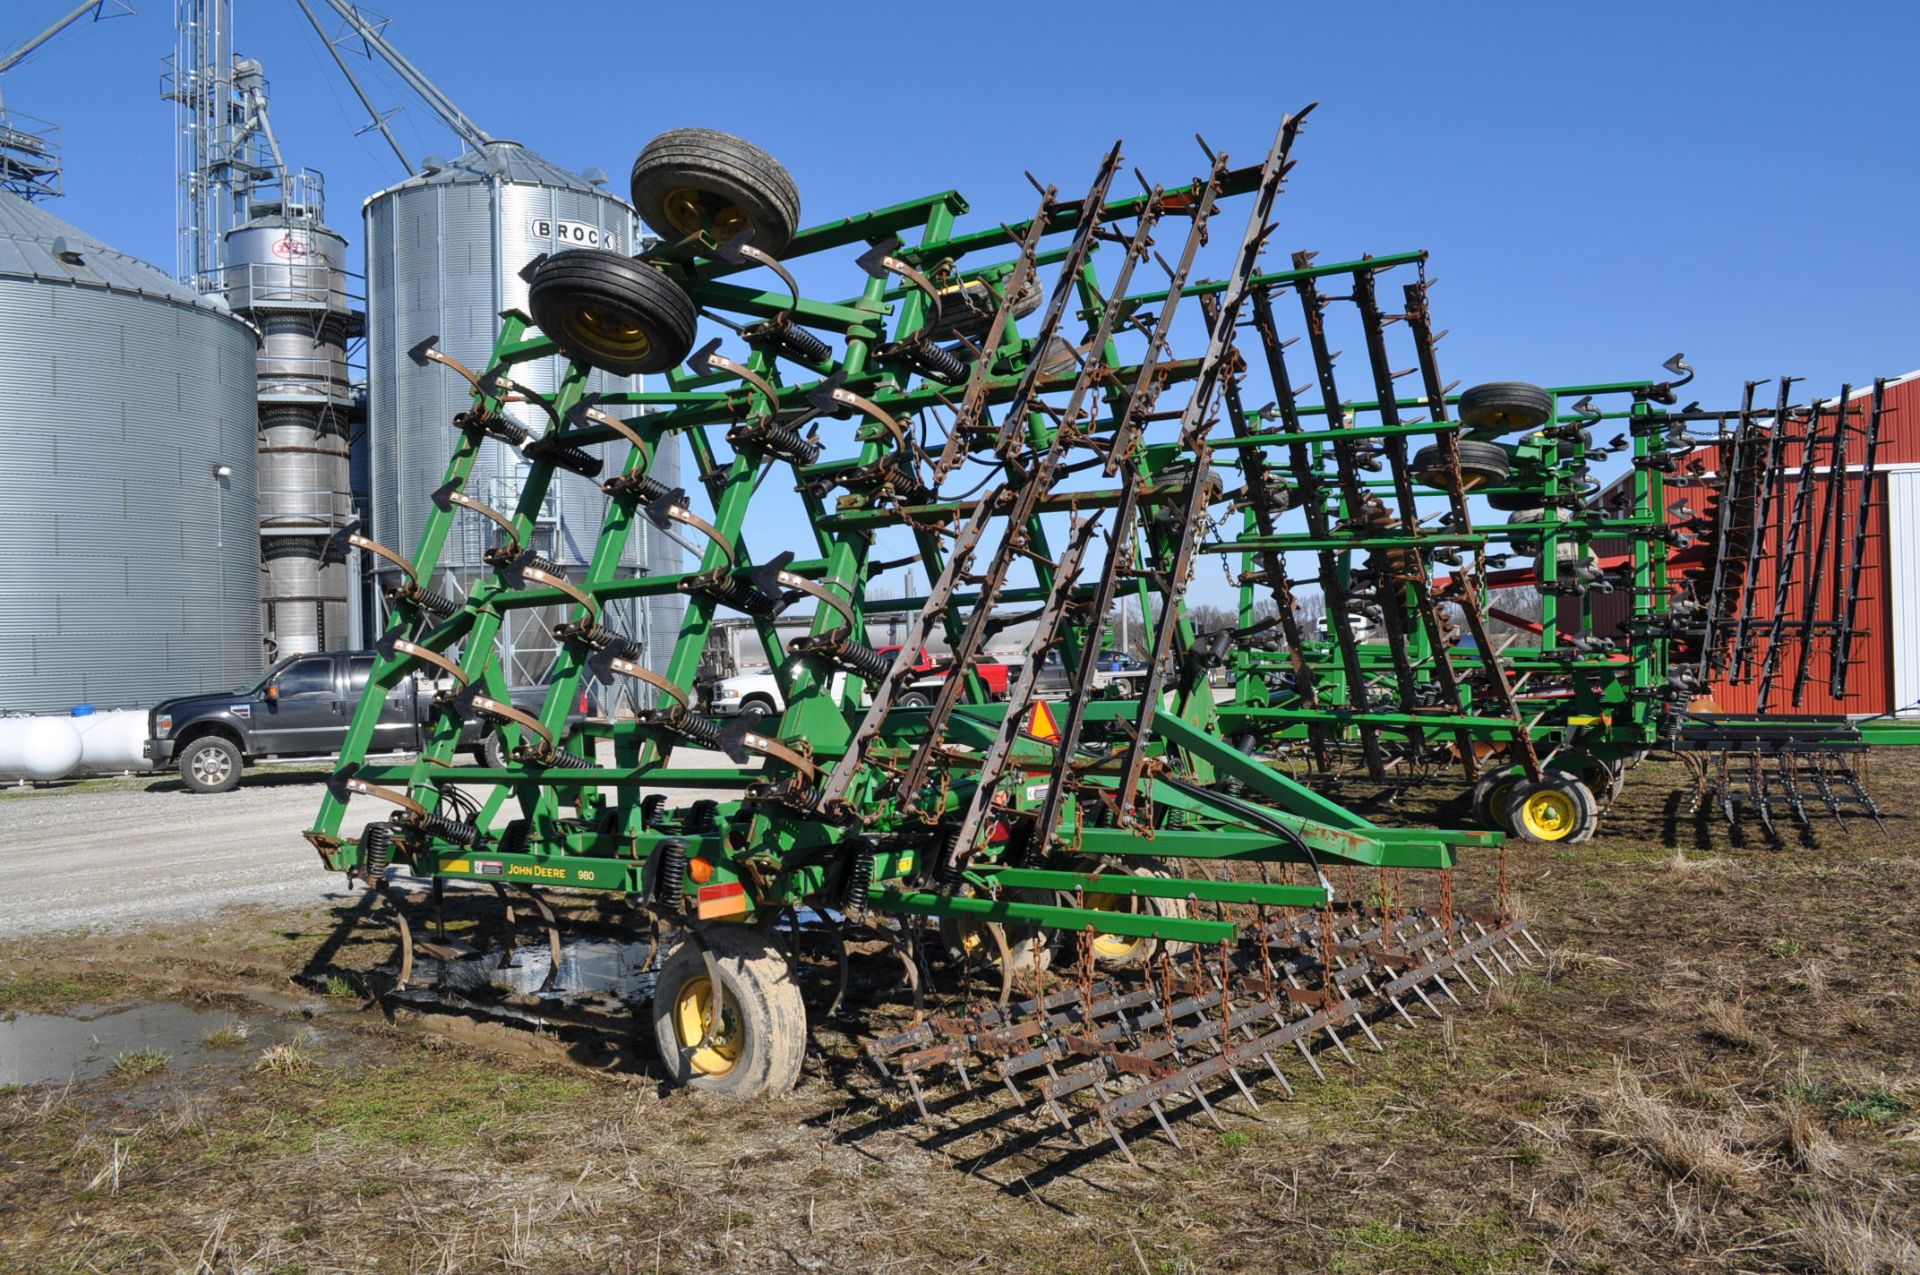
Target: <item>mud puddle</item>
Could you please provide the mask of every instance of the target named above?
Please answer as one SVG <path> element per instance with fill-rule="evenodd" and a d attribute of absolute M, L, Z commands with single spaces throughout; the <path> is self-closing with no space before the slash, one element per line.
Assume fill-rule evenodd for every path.
<path fill-rule="evenodd" d="M 240 1069 L 252 1064 L 264 1048 L 289 1042 L 314 1043 L 335 1033 L 321 1031 L 300 1020 L 195 1008 L 169 1001 L 129 1005 L 86 1006 L 65 1014 L 18 1013 L 0 1020 L 0 1086 L 59 1084 L 96 1078 L 116 1069 L 138 1073 L 156 1070 L 178 1071 L 206 1066 Z"/>

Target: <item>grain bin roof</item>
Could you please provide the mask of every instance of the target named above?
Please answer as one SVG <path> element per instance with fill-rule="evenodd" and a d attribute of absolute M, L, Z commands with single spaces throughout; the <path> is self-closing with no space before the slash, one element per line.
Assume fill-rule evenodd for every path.
<path fill-rule="evenodd" d="M 143 295 L 228 316 L 229 308 L 220 299 L 201 295 L 149 263 L 114 249 L 22 198 L 0 192 L 0 277 L 104 288 L 111 291 Z"/>
<path fill-rule="evenodd" d="M 381 195 L 418 187 L 486 182 L 496 178 L 509 183 L 547 186 L 592 193 L 598 189 L 580 174 L 560 167 L 515 142 L 496 139 L 483 147 L 444 161 L 436 161 L 432 171 L 422 172 L 382 191 Z"/>

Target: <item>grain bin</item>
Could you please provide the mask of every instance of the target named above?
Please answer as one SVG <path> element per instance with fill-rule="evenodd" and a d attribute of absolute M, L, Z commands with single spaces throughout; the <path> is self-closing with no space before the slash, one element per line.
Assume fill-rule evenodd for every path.
<path fill-rule="evenodd" d="M 261 660 L 255 484 L 255 333 L 220 301 L 199 295 L 145 262 L 116 251 L 35 205 L 0 193 L 0 427 L 0 512 L 7 550 L 0 558 L 0 711 L 66 711 L 80 701 L 113 707 L 241 685 L 257 674 Z"/>
<path fill-rule="evenodd" d="M 422 172 L 370 198 L 365 205 L 372 522 L 377 539 L 411 555 L 455 441 L 451 418 L 470 403 L 467 385 L 438 366 L 417 367 L 406 355 L 411 346 L 436 335 L 445 353 L 474 368 L 486 364 L 504 309 L 526 306 L 526 285 L 518 273 L 532 258 L 566 247 L 598 247 L 623 253 L 635 250 L 635 222 L 628 204 L 599 188 L 600 175 L 571 173 L 511 141 L 495 141 L 450 161 L 427 160 Z M 584 564 L 598 537 L 607 499 L 591 481 L 570 476 L 555 484 L 538 521 L 534 547 L 562 564 Z M 520 611 L 502 639 L 513 681 L 536 681 L 554 654 L 553 613 Z M 481 558 L 494 533 L 484 518 L 468 513 L 456 527 L 443 560 L 453 565 L 435 586 L 456 594 L 492 570 Z M 489 440 L 468 484 L 468 493 L 499 509 L 516 506 L 524 467 L 514 450 Z M 667 653 L 650 636 L 676 632 L 682 601 L 673 597 L 615 605 L 612 621 L 648 645 L 648 662 Z M 635 531 L 627 562 L 659 572 L 679 569 L 680 550 L 648 525 Z M 515 373 L 537 390 L 553 391 L 560 364 L 544 360 Z M 640 389 L 640 378 L 594 374 L 589 392 L 624 392 Z M 678 484 L 679 453 L 664 449 L 652 472 L 670 485 Z M 538 433 L 548 422 L 523 407 L 508 408 Z"/>

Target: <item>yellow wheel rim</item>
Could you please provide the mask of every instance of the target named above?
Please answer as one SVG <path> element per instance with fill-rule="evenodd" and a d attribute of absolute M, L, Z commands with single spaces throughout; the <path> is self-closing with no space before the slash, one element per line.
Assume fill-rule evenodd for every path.
<path fill-rule="evenodd" d="M 560 322 L 569 343 L 587 350 L 629 360 L 645 359 L 651 352 L 651 341 L 647 331 L 617 315 L 584 307 L 567 312 Z"/>
<path fill-rule="evenodd" d="M 716 243 L 723 243 L 752 226 L 751 216 L 745 209 L 721 196 L 695 188 L 682 188 L 670 192 L 663 201 L 663 210 L 668 221 L 682 236 L 692 236 L 706 231 Z"/>
<path fill-rule="evenodd" d="M 681 987 L 676 997 L 673 1011 L 676 1036 L 682 1049 L 691 1051 L 690 1064 L 697 1073 L 710 1076 L 726 1074 L 737 1063 L 744 1050 L 744 1032 L 734 1005 L 728 1000 L 712 1038 L 705 1046 L 699 1044 L 705 1036 L 712 995 L 711 981 L 703 975 L 690 980 Z"/>
<path fill-rule="evenodd" d="M 1542 789 L 1529 795 L 1522 804 L 1521 819 L 1524 828 L 1532 838 L 1544 841 L 1558 841 L 1571 836 L 1575 830 L 1578 818 L 1578 806 L 1571 796 L 1555 789 Z"/>
<path fill-rule="evenodd" d="M 1503 823 L 1505 818 L 1504 813 L 1508 800 L 1511 795 L 1515 780 L 1510 779 L 1494 786 L 1489 793 L 1487 808 L 1493 814 L 1495 823 Z"/>
<path fill-rule="evenodd" d="M 1108 961 L 1124 961 L 1135 955 L 1147 940 L 1142 937 L 1103 933 L 1093 936 L 1092 945 L 1096 959 Z M 1122 913 L 1130 913 L 1136 910 L 1131 896 L 1095 894 L 1086 896 L 1085 906 L 1091 910 Z"/>

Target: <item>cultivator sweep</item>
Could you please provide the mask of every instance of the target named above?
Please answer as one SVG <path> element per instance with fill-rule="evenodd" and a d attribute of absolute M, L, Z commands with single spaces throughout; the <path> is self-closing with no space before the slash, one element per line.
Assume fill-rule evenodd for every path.
<path fill-rule="evenodd" d="M 1449 388 L 1437 368 L 1423 253 L 1262 268 L 1304 111 L 1251 166 L 1209 150 L 1196 181 L 1121 195 L 1118 144 L 1079 199 L 1042 184 L 1032 217 L 963 232 L 954 191 L 803 228 L 795 186 L 771 156 L 730 135 L 688 128 L 655 138 L 633 167 L 634 206 L 662 241 L 640 257 L 570 249 L 527 263 L 527 309 L 507 311 L 488 366 L 469 370 L 423 340 L 413 355 L 469 382 L 474 403 L 453 420 L 450 462 L 413 555 L 357 533 L 385 582 L 391 621 L 310 840 L 324 859 L 395 901 L 411 976 L 410 891 L 467 881 L 527 903 L 561 965 L 559 889 L 657 940 L 651 1032 L 674 1079 L 740 1095 L 792 1084 L 808 1039 L 792 950 L 825 936 L 839 959 L 839 1008 L 850 950 L 894 952 L 913 995 L 915 1022 L 868 1052 L 925 1109 L 928 1077 L 990 1070 L 1072 1129 L 1078 1108 L 1123 1148 L 1132 1124 L 1227 1086 L 1253 1103 L 1248 1068 L 1351 1052 L 1542 955 L 1508 906 L 1502 832 L 1379 826 L 1276 765 L 1391 779 L 1455 766 L 1492 824 L 1545 840 L 1588 835 L 1623 766 L 1686 695 L 1667 653 L 1692 633 L 1671 605 L 1668 549 L 1686 544 L 1663 482 L 1687 448 L 1671 382 Z M 693 682 L 717 616 L 755 626 L 785 705 L 776 716 L 713 716 Z M 590 481 L 609 497 L 591 563 L 570 570 L 533 552 L 535 522 L 552 483 Z M 514 611 L 560 607 L 559 656 L 538 712 L 512 702 L 496 641 Z M 409 676 L 430 684 L 439 713 L 420 756 L 394 765 L 366 761 L 388 693 Z M 610 602 L 663 595 L 685 599 L 682 629 L 652 650 L 608 621 Z M 455 527 L 488 529 L 495 576 L 454 597 L 437 562 Z M 483 448 L 517 451 L 525 478 L 515 509 L 493 509 L 464 490 Z M 641 519 L 687 547 L 693 569 L 634 578 L 621 564 Z M 643 707 L 629 719 L 570 718 L 585 680 L 633 684 Z M 1208 561 L 1223 562 L 1234 621 L 1197 625 L 1188 592 Z M 1137 614 L 1145 664 L 1133 680 L 1101 676 L 1120 609 Z M 977 672 L 991 640 L 1023 625 L 1028 656 L 997 697 Z M 1476 849 L 1497 869 L 1491 912 L 1456 904 L 1454 864 Z M 1341 325 L 1355 325 L 1372 401 L 1347 399 L 1337 376 Z M 1626 496 L 1602 510 L 1589 462 L 1623 449 L 1634 457 Z M 504 765 L 459 765 L 462 721 L 475 714 L 495 729 Z M 665 377 L 664 388 L 594 397 L 583 393 L 589 370 Z M 1621 638 L 1594 636 L 1593 601 L 1618 588 L 1633 599 Z M 651 476 L 660 449 L 685 446 L 700 480 L 692 493 Z M 941 638 L 952 657 L 936 693 L 904 695 Z M 437 935 L 428 953 L 445 965 L 492 958 Z M 859 290 L 835 301 L 802 292 L 839 269 Z M 1538 589 L 1538 619 L 1500 605 L 1502 588 Z M 548 393 L 519 369 L 547 359 L 565 366 Z M 868 640 L 878 617 L 904 626 L 893 653 Z M 348 805 L 363 798 L 378 816 L 344 836 Z M 1312 376 L 1297 386 L 1288 351 L 1302 337 Z M 787 640 L 775 620 L 811 611 L 805 633 Z M 1590 430 L 1610 419 L 1628 432 L 1596 449 Z M 935 970 L 959 997 L 928 1008 Z M 1303 611 L 1303 585 L 1326 600 L 1317 626 Z M 1483 503 L 1512 514 L 1505 525 L 1477 525 Z"/>

